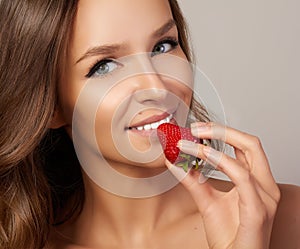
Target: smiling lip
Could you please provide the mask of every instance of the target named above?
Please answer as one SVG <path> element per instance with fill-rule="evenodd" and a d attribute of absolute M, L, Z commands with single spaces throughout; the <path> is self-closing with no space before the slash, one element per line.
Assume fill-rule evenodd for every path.
<path fill-rule="evenodd" d="M 159 124 L 161 123 L 170 122 L 173 117 L 173 114 L 170 114 L 166 112 L 163 112 L 165 113 L 159 115 L 155 115 L 145 119 L 142 121 L 132 125 L 125 129 L 132 130 L 147 130 L 156 129 Z"/>

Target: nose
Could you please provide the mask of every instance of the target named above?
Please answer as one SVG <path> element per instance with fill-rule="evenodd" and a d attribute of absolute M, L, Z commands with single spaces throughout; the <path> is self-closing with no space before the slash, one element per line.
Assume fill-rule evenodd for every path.
<path fill-rule="evenodd" d="M 166 82 L 162 78 L 162 76 L 157 73 L 153 66 L 149 57 L 144 55 L 136 57 L 135 66 L 139 69 L 139 73 L 134 76 L 132 80 L 135 87 L 135 91 L 134 96 L 136 100 L 140 103 L 151 102 L 160 102 L 165 100 L 168 94 L 166 86 Z"/>
<path fill-rule="evenodd" d="M 152 74 L 148 74 L 140 75 L 136 76 L 134 80 L 136 81 L 136 90 L 134 94 L 134 98 L 140 103 L 153 102 L 161 102 L 165 100 L 167 96 L 168 92 L 166 88 L 164 83 L 160 77 L 160 76 L 154 73 L 150 73 Z"/>

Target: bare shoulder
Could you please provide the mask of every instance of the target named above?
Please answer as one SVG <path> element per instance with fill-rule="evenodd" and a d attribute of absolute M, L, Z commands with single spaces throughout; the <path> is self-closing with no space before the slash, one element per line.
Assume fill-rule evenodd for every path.
<path fill-rule="evenodd" d="M 273 228 L 270 249 L 289 248 L 300 248 L 300 186 L 285 184 L 278 184 L 281 194 L 281 198 L 278 206 L 277 213 L 275 217 Z"/>

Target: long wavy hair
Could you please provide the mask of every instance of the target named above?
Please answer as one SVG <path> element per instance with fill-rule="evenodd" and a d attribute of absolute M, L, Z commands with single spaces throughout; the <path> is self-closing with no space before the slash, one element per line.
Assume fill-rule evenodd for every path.
<path fill-rule="evenodd" d="M 78 0 L 10 0 L 6 1 L 0 0 L 0 146 L 0 249 L 39 249 L 44 247 L 48 237 L 51 226 L 60 224 L 79 214 L 84 201 L 84 190 L 80 166 L 71 141 L 63 129 L 52 130 L 48 128 L 53 117 L 57 103 L 57 87 L 67 54 L 69 40 L 71 36 L 73 22 L 76 15 Z M 186 23 L 176 0 L 169 0 L 173 15 L 179 31 L 179 42 L 189 61 L 192 59 Z M 192 101 L 192 110 L 199 120 L 208 121 L 208 116 L 204 108 L 197 101 Z"/>

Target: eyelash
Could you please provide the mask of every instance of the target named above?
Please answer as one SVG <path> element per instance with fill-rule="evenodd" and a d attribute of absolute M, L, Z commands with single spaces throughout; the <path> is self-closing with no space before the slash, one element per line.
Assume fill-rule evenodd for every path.
<path fill-rule="evenodd" d="M 119 63 L 117 62 L 116 62 L 112 59 L 106 58 L 98 61 L 90 67 L 89 71 L 85 76 L 86 78 L 90 78 L 94 76 L 96 73 L 98 69 L 99 71 L 100 66 L 104 65 L 108 63 L 114 62 L 117 64 Z M 155 47 L 168 43 L 171 45 L 171 49 L 168 51 L 166 52 L 169 52 L 175 49 L 179 44 L 179 40 L 173 37 L 167 37 L 157 43 L 154 47 L 151 53 L 151 56 L 154 56 L 160 53 L 154 52 L 155 48 Z M 106 74 L 101 75 L 101 77 L 103 77 L 108 74 L 111 72 L 109 72 Z M 95 77 L 97 77 L 96 75 Z"/>
<path fill-rule="evenodd" d="M 157 43 L 154 47 L 156 47 L 160 45 L 162 45 L 166 43 L 169 43 L 171 46 L 172 48 L 167 52 L 174 50 L 179 44 L 179 43 L 178 39 L 177 39 L 173 37 L 169 37 L 165 38 Z M 151 51 L 153 52 L 151 52 L 154 57 L 155 53 L 156 52 Z"/>
<path fill-rule="evenodd" d="M 100 66 L 104 65 L 111 62 L 115 62 L 114 61 L 113 59 L 105 58 L 107 59 L 102 59 L 96 62 L 89 70 L 89 71 L 87 75 L 85 75 L 86 78 L 90 78 L 94 76 L 97 71 L 98 69 L 99 71 Z M 103 74 L 102 78 L 104 76 Z"/>

